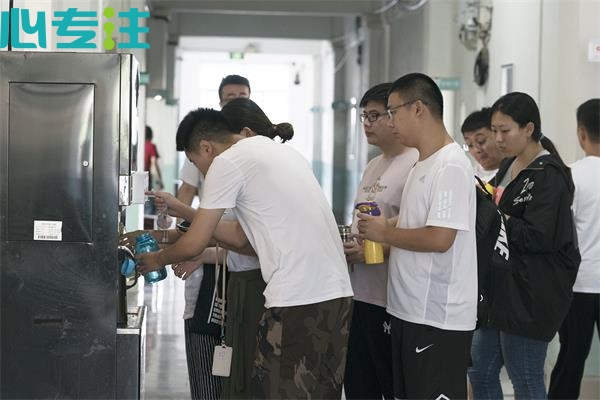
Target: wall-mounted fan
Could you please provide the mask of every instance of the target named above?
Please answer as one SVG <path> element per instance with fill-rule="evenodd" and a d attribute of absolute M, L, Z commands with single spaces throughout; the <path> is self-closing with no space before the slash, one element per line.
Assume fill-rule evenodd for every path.
<path fill-rule="evenodd" d="M 474 66 L 473 74 L 475 83 L 479 86 L 484 86 L 487 81 L 489 73 L 489 52 L 487 46 L 484 45 L 477 55 L 476 60 Z"/>

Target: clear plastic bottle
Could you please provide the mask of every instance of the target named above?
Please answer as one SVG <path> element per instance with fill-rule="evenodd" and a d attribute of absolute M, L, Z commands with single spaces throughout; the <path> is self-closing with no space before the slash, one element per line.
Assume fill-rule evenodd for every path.
<path fill-rule="evenodd" d="M 136 238 L 135 253 L 138 254 L 150 252 L 155 252 L 160 250 L 158 244 L 152 235 L 146 232 Z M 144 275 L 145 281 L 148 283 L 155 283 L 162 280 L 166 278 L 167 274 L 166 268 L 164 266 L 158 270 L 149 272 Z"/>
<path fill-rule="evenodd" d="M 169 216 L 167 213 L 166 209 L 161 211 L 160 211 L 157 216 L 157 226 L 161 229 L 169 229 L 171 226 L 173 222 L 173 217 Z"/>

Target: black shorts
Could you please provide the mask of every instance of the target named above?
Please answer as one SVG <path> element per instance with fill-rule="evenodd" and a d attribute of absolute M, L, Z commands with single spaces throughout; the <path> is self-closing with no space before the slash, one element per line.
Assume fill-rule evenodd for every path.
<path fill-rule="evenodd" d="M 431 326 L 411 323 L 392 317 L 392 339 L 394 394 L 395 398 L 414 399 L 442 399 L 467 398 L 467 370 L 470 359 L 470 349 L 473 331 L 452 331 L 439 329 Z"/>

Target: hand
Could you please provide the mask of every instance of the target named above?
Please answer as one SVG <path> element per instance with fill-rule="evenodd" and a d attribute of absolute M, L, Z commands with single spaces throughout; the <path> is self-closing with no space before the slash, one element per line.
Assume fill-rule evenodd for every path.
<path fill-rule="evenodd" d="M 364 253 L 364 249 L 361 241 L 356 240 L 352 240 L 352 241 L 344 243 L 344 252 L 346 256 L 346 259 L 349 264 L 360 263 L 364 263 L 365 261 Z"/>
<path fill-rule="evenodd" d="M 196 258 L 183 262 L 171 265 L 175 275 L 183 280 L 185 280 L 197 269 L 203 264 L 201 260 L 198 259 L 201 257 L 196 257 Z"/>
<path fill-rule="evenodd" d="M 151 252 L 139 254 L 135 256 L 138 267 L 137 268 L 140 273 L 145 274 L 149 272 L 157 270 L 164 266 L 160 262 L 159 257 L 160 251 L 157 252 Z"/>
<path fill-rule="evenodd" d="M 179 218 L 184 218 L 180 213 L 180 206 L 186 206 L 174 196 L 168 192 L 158 191 L 149 191 L 145 194 L 155 196 L 154 203 L 156 208 L 159 213 L 165 213 L 171 216 Z"/>
<path fill-rule="evenodd" d="M 132 252 L 135 251 L 135 245 L 136 237 L 140 236 L 142 234 L 147 232 L 151 232 L 152 231 L 138 230 L 130 232 L 124 234 L 120 236 L 119 243 L 120 246 L 125 246 L 129 248 Z"/>
<path fill-rule="evenodd" d="M 358 225 L 359 235 L 360 239 L 367 239 L 375 242 L 384 243 L 385 241 L 385 234 L 388 227 L 388 223 L 387 219 L 383 216 L 372 216 L 364 213 L 360 213 L 356 215 L 359 219 Z"/>

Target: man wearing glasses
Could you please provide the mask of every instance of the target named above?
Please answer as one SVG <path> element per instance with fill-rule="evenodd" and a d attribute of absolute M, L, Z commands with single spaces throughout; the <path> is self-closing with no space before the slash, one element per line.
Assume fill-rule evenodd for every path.
<path fill-rule="evenodd" d="M 500 164 L 504 157 L 498 148 L 490 128 L 490 108 L 485 107 L 480 110 L 472 112 L 463 122 L 461 129 L 465 143 L 466 149 L 475 160 L 475 174 L 485 182 L 492 180 L 496 174 Z"/>
<path fill-rule="evenodd" d="M 359 230 L 363 238 L 390 244 L 387 308 L 392 320 L 392 342 L 394 397 L 446 399 L 467 397 L 466 373 L 469 362 L 472 333 L 475 327 L 477 299 L 477 272 L 475 226 L 476 201 L 472 166 L 461 147 L 453 141 L 443 124 L 443 97 L 436 83 L 424 74 L 414 73 L 403 76 L 393 83 L 388 100 L 388 112 L 393 131 L 406 145 L 417 148 L 419 152 L 419 160 L 412 169 L 406 182 L 397 219 L 390 224 L 385 218 L 359 214 Z"/>
<path fill-rule="evenodd" d="M 351 266 L 350 277 L 354 293 L 353 304 L 353 313 L 349 338 L 344 388 L 346 399 L 393 399 L 391 342 L 391 326 L 390 315 L 386 313 L 387 298 L 386 294 L 388 269 L 387 255 L 389 246 L 386 250 L 386 256 L 383 263 L 366 265 L 362 241 L 354 240 L 345 244 L 346 259 Z M 397 216 L 405 182 L 411 168 L 418 159 L 417 149 L 407 147 L 393 134 L 386 108 L 391 83 L 383 83 L 370 88 L 364 95 L 360 102 L 362 113 L 360 117 L 368 144 L 379 147 L 383 154 L 372 159 L 367 165 L 357 191 L 355 203 L 376 201 L 383 215 L 389 218 Z M 358 233 L 356 213 L 352 225 L 352 233 Z"/>

